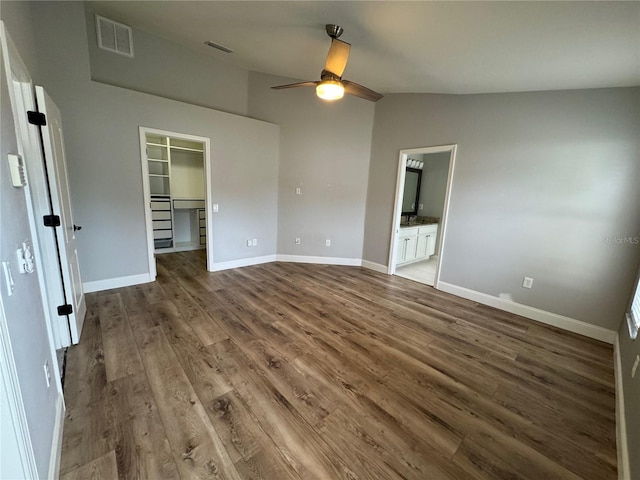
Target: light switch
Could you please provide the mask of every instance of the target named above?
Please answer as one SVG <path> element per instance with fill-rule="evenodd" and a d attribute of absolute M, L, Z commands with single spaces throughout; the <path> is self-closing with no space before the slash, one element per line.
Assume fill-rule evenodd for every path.
<path fill-rule="evenodd" d="M 218 211 L 219 213 L 219 206 L 218 204 L 214 204 L 212 205 L 213 209 L 213 212 L 217 213 Z"/>

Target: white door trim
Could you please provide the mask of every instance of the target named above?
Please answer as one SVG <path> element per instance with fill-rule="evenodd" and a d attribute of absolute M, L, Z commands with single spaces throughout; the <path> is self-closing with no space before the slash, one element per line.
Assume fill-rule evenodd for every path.
<path fill-rule="evenodd" d="M 1 295 L 0 298 L 0 387 L 3 391 L 2 397 L 6 398 L 11 422 L 2 421 L 2 430 L 12 427 L 19 453 L 20 464 L 26 478 L 38 478 L 36 462 L 29 431 L 16 367 Z"/>
<path fill-rule="evenodd" d="M 146 134 L 152 134 L 166 136 L 181 139 L 202 142 L 204 146 L 205 203 L 205 207 L 207 270 L 213 272 L 213 244 L 211 230 L 213 224 L 212 213 L 212 209 L 209 203 L 212 196 L 211 167 L 211 157 L 210 138 L 141 126 L 139 126 L 139 134 L 143 188 L 145 223 L 146 227 L 149 274 L 149 281 L 155 281 L 157 275 L 154 248 L 152 217 L 151 208 L 151 201 L 146 150 Z"/>
<path fill-rule="evenodd" d="M 435 255 L 437 255 L 437 262 L 434 283 L 434 288 L 439 289 L 441 267 L 443 260 L 443 256 L 447 226 L 447 220 L 451 194 L 453 177 L 457 147 L 457 144 L 407 149 L 401 150 L 399 156 L 395 201 L 393 220 L 391 228 L 391 237 L 389 257 L 387 272 L 390 275 L 395 274 L 396 266 L 396 249 L 401 222 L 402 200 L 407 160 L 410 155 L 439 153 L 444 152 L 450 152 L 450 156 L 444 206 L 439 227 L 441 240 Z"/>

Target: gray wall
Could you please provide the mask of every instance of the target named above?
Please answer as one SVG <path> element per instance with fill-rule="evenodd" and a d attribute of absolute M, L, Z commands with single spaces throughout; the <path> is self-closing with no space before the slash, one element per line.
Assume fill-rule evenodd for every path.
<path fill-rule="evenodd" d="M 96 82 L 90 80 L 85 17 L 82 2 L 39 2 L 34 4 L 37 31 L 43 40 L 38 46 L 40 67 L 47 89 L 60 108 L 64 124 L 72 200 L 76 222 L 84 226 L 78 241 L 83 283 L 140 274 L 148 272 L 138 127 L 143 126 L 209 137 L 212 142 L 212 203 L 220 204 L 220 213 L 214 215 L 212 232 L 214 241 L 214 262 L 221 262 L 276 253 L 278 137 L 278 126 L 267 123 Z M 259 238 L 259 247 L 247 248 L 247 238 Z"/>
<path fill-rule="evenodd" d="M 365 231 L 364 259 L 386 265 L 389 248 L 399 149 L 458 143 L 458 148 L 441 276 L 442 281 L 494 296 L 510 292 L 516 302 L 611 329 L 617 330 L 640 259 L 638 246 L 606 243 L 607 237 L 639 235 L 640 196 L 636 181 L 640 176 L 639 148 L 640 114 L 640 88 L 457 96 L 419 94 L 388 95 L 376 105 Z M 535 278 L 533 290 L 521 288 L 523 275 Z"/>
<path fill-rule="evenodd" d="M 134 59 L 97 48 L 95 13 L 119 22 L 118 17 L 112 17 L 106 9 L 91 2 L 85 2 L 87 36 L 91 73 L 91 78 L 96 81 L 156 95 L 192 104 L 243 115 L 247 112 L 248 71 L 219 61 L 208 51 L 212 48 L 203 44 L 201 53 L 136 28 L 133 31 Z"/>
<path fill-rule="evenodd" d="M 420 157 L 424 163 L 422 177 L 420 197 L 419 203 L 423 205 L 423 210 L 418 210 L 418 215 L 424 216 L 441 217 L 444 207 L 449 166 L 451 153 L 447 152 L 442 153 L 424 154 Z"/>
<path fill-rule="evenodd" d="M 362 257 L 364 222 L 374 104 L 355 97 L 345 97 L 341 102 L 327 103 L 319 99 L 311 87 L 278 91 L 270 89 L 271 86 L 293 82 L 289 79 L 251 72 L 250 76 L 249 115 L 280 124 L 280 163 L 278 217 L 278 254 L 333 257 L 358 259 Z M 303 195 L 295 195 L 296 186 L 301 188 Z M 293 241 L 297 237 L 301 237 L 301 244 L 296 246 Z M 331 247 L 325 247 L 325 239 L 331 239 Z"/>
<path fill-rule="evenodd" d="M 15 284 L 15 290 L 12 296 L 7 296 L 4 275 L 0 281 L 0 295 L 5 316 L 7 321 L 13 354 L 19 378 L 19 382 L 37 467 L 40 478 L 47 478 L 55 418 L 55 407 L 58 393 L 53 374 L 56 363 L 51 351 L 37 274 L 20 274 L 15 250 L 27 239 L 33 244 L 33 239 L 28 221 L 26 189 L 12 187 L 6 155 L 19 153 L 3 63 L 0 73 L 1 121 L 0 184 L 0 259 L 9 262 Z M 30 16 L 27 9 L 6 8 L 3 2 L 1 16 L 11 37 L 17 31 L 15 38 L 16 48 L 24 54 L 25 63 L 31 66 L 35 64 L 32 47 L 32 40 L 21 29 L 24 24 L 28 30 Z M 6 478 L 13 462 L 19 462 L 18 457 L 6 458 L 5 448 L 11 449 L 3 444 L 1 477 Z M 46 385 L 43 366 L 46 361 L 51 366 L 52 380 L 50 387 Z M 2 440 L 9 440 L 10 426 L 2 420 Z"/>
<path fill-rule="evenodd" d="M 640 337 L 633 341 L 630 337 L 626 319 L 623 319 L 618 332 L 619 347 L 622 367 L 620 373 L 622 377 L 625 407 L 626 425 L 630 467 L 630 479 L 640 478 L 640 445 L 640 368 L 636 373 L 635 379 L 631 377 L 631 373 L 632 367 L 637 355 L 640 355 Z M 640 276 L 640 268 L 637 275 Z"/>
<path fill-rule="evenodd" d="M 3 0 L 1 3 L 0 16 L 5 23 L 15 44 L 19 50 L 26 67 L 33 79 L 37 79 L 39 74 L 37 59 L 36 41 L 34 32 L 32 11 L 30 2 L 20 1 L 9 1 Z"/>

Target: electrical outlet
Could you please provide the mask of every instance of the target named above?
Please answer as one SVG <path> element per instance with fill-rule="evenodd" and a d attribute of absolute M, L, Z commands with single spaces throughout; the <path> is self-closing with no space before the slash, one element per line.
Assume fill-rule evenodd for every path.
<path fill-rule="evenodd" d="M 636 355 L 636 358 L 632 367 L 631 375 L 633 379 L 634 378 L 637 370 L 640 363 L 640 355 Z"/>
<path fill-rule="evenodd" d="M 254 247 L 258 245 L 258 241 L 257 238 L 253 238 L 255 239 L 252 239 L 252 246 L 254 246 Z"/>
<path fill-rule="evenodd" d="M 424 204 L 420 203 L 419 206 L 419 210 L 423 210 Z"/>
<path fill-rule="evenodd" d="M 529 277 L 524 276 L 523 285 L 522 283 L 523 288 L 531 289 L 533 284 L 534 279 Z"/>
<path fill-rule="evenodd" d="M 247 246 L 250 247 L 253 245 L 252 241 L 253 240 L 249 239 L 247 241 Z"/>
<path fill-rule="evenodd" d="M 296 237 L 295 240 L 295 245 L 300 245 L 301 243 L 301 239 L 298 237 Z"/>
<path fill-rule="evenodd" d="M 296 187 L 295 191 L 296 193 L 296 195 L 300 195 L 302 194 L 301 189 L 301 187 Z"/>
<path fill-rule="evenodd" d="M 47 387 L 49 387 L 51 382 L 51 373 L 50 369 L 49 362 L 47 359 L 44 365 L 43 365 L 46 383 L 47 385 Z"/>
<path fill-rule="evenodd" d="M 325 244 L 328 247 L 332 246 L 331 245 L 331 241 L 330 239 L 326 239 Z"/>

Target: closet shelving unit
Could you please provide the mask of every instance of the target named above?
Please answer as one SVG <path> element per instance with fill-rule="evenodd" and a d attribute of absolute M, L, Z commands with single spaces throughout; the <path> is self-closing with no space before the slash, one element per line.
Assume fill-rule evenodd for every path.
<path fill-rule="evenodd" d="M 157 253 L 204 248 L 203 238 L 206 239 L 206 224 L 204 220 L 204 177 L 200 178 L 202 195 L 189 195 L 189 183 L 199 183 L 185 173 L 178 175 L 178 165 L 183 165 L 191 159 L 195 159 L 196 163 L 201 162 L 203 175 L 204 148 L 202 143 L 195 141 L 159 135 L 146 134 L 146 147 L 154 245 L 154 249 Z M 176 215 L 190 215 L 194 220 L 186 219 L 186 224 L 193 224 L 194 228 L 188 226 L 186 232 L 176 232 Z M 177 233 L 187 237 L 188 241 L 176 241 Z M 190 205 L 186 208 L 179 208 L 184 205 Z M 184 202 L 187 196 L 190 201 Z M 186 171 L 183 166 L 181 171 Z M 176 166 L 172 169 L 174 162 Z M 184 218 L 181 224 L 185 223 Z"/>

